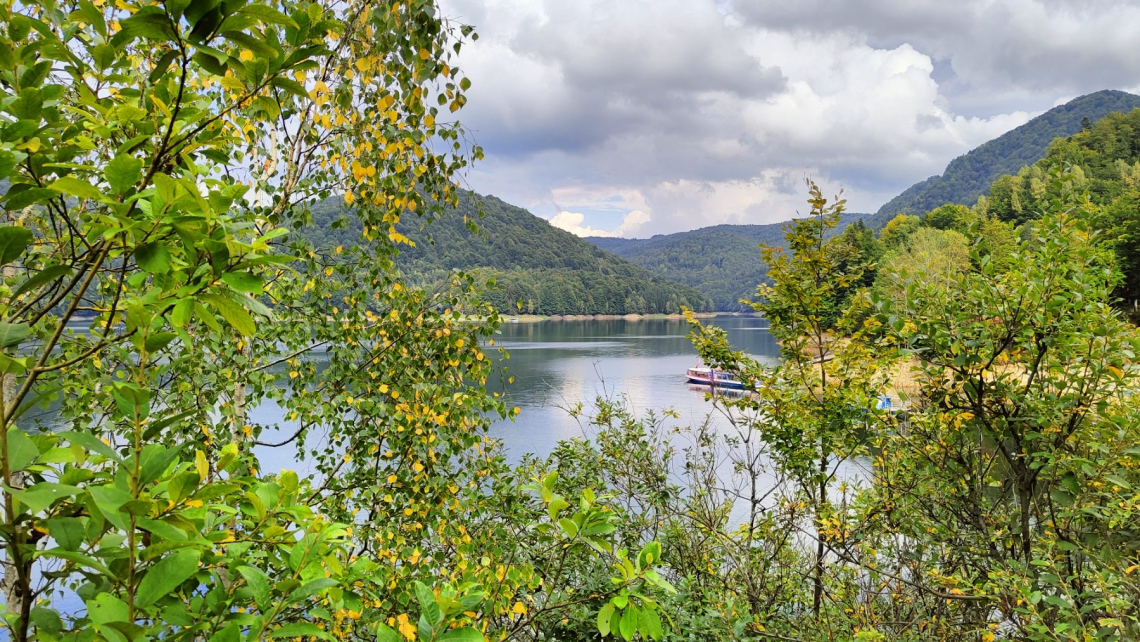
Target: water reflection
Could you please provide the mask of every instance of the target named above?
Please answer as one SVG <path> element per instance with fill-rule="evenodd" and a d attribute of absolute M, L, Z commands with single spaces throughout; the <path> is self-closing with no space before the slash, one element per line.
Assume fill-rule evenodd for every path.
<path fill-rule="evenodd" d="M 530 324 L 506 324 L 496 342 L 508 350 L 511 358 L 504 363 L 515 380 L 511 386 L 497 381 L 492 389 L 506 394 L 511 403 L 523 410 L 515 421 L 496 424 L 491 433 L 502 440 L 510 458 L 517 459 L 526 453 L 548 454 L 560 440 L 583 435 L 579 423 L 564 410 L 578 403 L 589 405 L 597 396 L 614 397 L 622 394 L 636 411 L 672 409 L 681 415 L 681 424 L 698 425 L 714 408 L 705 399 L 706 388 L 689 385 L 684 376 L 685 369 L 695 364 L 698 355 L 687 337 L 689 327 L 683 320 L 549 321 Z M 766 329 L 768 323 L 763 319 L 744 317 L 720 317 L 706 322 L 725 329 L 734 348 L 774 364 L 780 349 Z"/>

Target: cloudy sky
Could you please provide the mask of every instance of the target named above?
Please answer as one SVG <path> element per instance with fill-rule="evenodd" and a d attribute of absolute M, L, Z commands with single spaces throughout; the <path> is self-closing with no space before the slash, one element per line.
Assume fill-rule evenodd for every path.
<path fill-rule="evenodd" d="M 444 15 L 476 26 L 481 39 L 464 49 L 460 62 L 474 83 L 461 118 L 488 155 L 467 178 L 470 187 L 525 208 L 574 233 L 642 237 L 724 223 L 769 223 L 788 219 L 804 209 L 804 177 L 813 177 L 831 193 L 843 189 L 851 211 L 870 212 L 913 183 L 939 172 L 953 158 L 1076 96 L 1102 89 L 1140 90 L 1140 0 L 573 0 L 444 0 Z"/>

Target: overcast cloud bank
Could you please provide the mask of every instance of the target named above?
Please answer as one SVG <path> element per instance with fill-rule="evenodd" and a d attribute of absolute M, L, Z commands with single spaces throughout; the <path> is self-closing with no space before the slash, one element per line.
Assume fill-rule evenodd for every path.
<path fill-rule="evenodd" d="M 804 177 L 813 177 L 829 192 L 844 191 L 850 211 L 871 211 L 913 183 L 940 172 L 951 159 L 1073 97 L 1105 88 L 1131 90 L 1140 68 L 1133 44 L 1140 35 L 1140 8 L 1129 2 L 1053 0 L 966 0 L 952 4 L 935 0 L 806 0 L 802 2 L 663 0 L 446 0 L 445 14 L 476 26 L 481 39 L 464 50 L 461 62 L 474 83 L 462 117 L 488 155 L 469 176 L 470 187 L 524 207 L 577 235 L 646 236 L 724 223 L 769 223 L 788 219 L 804 208 Z"/>

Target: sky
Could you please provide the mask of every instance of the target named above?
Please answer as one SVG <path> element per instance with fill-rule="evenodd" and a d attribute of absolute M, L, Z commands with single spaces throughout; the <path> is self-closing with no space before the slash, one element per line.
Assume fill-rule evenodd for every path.
<path fill-rule="evenodd" d="M 524 208 L 575 234 L 641 238 L 719 224 L 764 224 L 790 219 L 806 209 L 805 178 L 816 180 L 828 195 L 842 192 L 850 212 L 871 212 L 912 184 L 942 171 L 950 160 L 1072 98 L 1106 88 L 1140 93 L 1140 0 L 570 0 L 442 0 L 445 17 L 475 26 L 480 38 L 463 49 L 458 62 L 473 83 L 460 118 L 487 156 L 466 177 L 467 187 Z"/>

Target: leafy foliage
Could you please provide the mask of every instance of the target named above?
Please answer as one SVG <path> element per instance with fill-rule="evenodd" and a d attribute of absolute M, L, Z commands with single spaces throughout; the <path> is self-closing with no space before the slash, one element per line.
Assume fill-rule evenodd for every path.
<path fill-rule="evenodd" d="M 463 107 L 470 82 L 453 63 L 473 30 L 442 19 L 434 2 L 70 3 L 36 2 L 0 6 L 5 32 L 0 37 L 0 179 L 7 180 L 0 237 L 0 445 L 3 624 L 12 640 L 274 639 L 291 638 L 467 641 L 527 635 L 526 604 L 542 599 L 547 613 L 579 604 L 541 581 L 551 575 L 548 557 L 514 553 L 507 527 L 559 534 L 563 516 L 528 497 L 485 432 L 490 421 L 515 413 L 483 386 L 493 367 L 484 350 L 500 319 L 462 272 L 425 289 L 398 270 L 401 219 L 428 221 L 458 205 L 457 175 L 481 154 L 450 115 Z M 311 205 L 334 193 L 351 205 L 357 238 L 345 247 L 319 248 L 304 241 Z M 261 472 L 256 449 L 284 449 L 310 462 L 313 473 Z M 620 569 L 601 599 L 640 585 L 653 564 Z M 546 543 L 584 560 L 593 549 L 586 540 L 550 536 Z M 591 500 L 569 519 L 608 520 L 606 502 Z M 249 410 L 276 405 L 282 419 L 270 426 L 253 422 Z M 601 533 L 591 543 L 617 552 Z"/>

